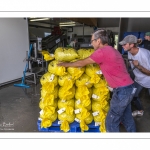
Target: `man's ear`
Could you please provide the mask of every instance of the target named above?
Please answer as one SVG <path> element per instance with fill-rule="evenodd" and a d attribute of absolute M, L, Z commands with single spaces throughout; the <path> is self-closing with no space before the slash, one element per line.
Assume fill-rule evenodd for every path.
<path fill-rule="evenodd" d="M 97 38 L 98 43 L 101 43 L 100 37 L 98 40 Z"/>

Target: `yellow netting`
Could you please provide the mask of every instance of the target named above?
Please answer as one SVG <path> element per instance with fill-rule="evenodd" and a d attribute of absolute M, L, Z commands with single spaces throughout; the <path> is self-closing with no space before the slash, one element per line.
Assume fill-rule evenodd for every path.
<path fill-rule="evenodd" d="M 77 87 L 81 86 L 85 86 L 89 88 L 91 88 L 93 85 L 94 84 L 90 82 L 90 77 L 84 73 L 85 74 L 81 74 L 83 75 L 77 79 L 76 80 L 75 84 Z"/>
<path fill-rule="evenodd" d="M 91 76 L 90 82 L 96 84 L 94 83 L 98 83 L 100 80 L 101 75 L 102 76 L 99 65 L 95 64 L 90 64 L 86 66 L 85 72 L 90 78 Z"/>
<path fill-rule="evenodd" d="M 79 49 L 77 52 L 81 60 L 82 59 L 89 57 L 94 51 L 94 49 Z"/>
<path fill-rule="evenodd" d="M 92 111 L 94 112 L 102 110 L 101 109 L 101 103 L 96 101 L 92 100 Z"/>
<path fill-rule="evenodd" d="M 61 86 L 68 87 L 68 85 L 71 89 L 75 81 L 74 81 L 72 77 L 68 72 L 68 74 L 63 76 L 59 76 L 58 81 L 59 85 Z"/>
<path fill-rule="evenodd" d="M 47 90 L 46 91 L 44 87 L 42 87 L 41 92 L 41 98 L 45 99 L 45 98 L 49 97 L 53 97 L 50 95 L 54 95 L 55 100 L 58 96 L 58 92 L 59 86 L 58 86 L 54 87 L 54 88 L 51 92 L 51 89 Z"/>
<path fill-rule="evenodd" d="M 41 85 L 47 84 L 48 86 L 48 82 L 49 84 L 52 83 L 53 83 L 55 87 L 57 85 L 58 81 L 58 77 L 55 75 L 51 73 L 48 72 L 44 74 L 40 79 L 40 81 Z M 45 85 L 45 86 L 46 86 L 46 85 Z"/>
<path fill-rule="evenodd" d="M 97 122 L 99 122 L 101 125 L 101 121 L 100 123 L 101 119 L 100 114 L 99 114 L 95 116 L 92 117 L 94 117 L 94 121 Z"/>
<path fill-rule="evenodd" d="M 50 118 L 51 116 L 51 115 L 55 113 L 55 107 L 51 106 L 45 106 L 43 110 L 43 112 L 44 113 L 40 114 L 40 118 L 44 119 L 45 118 Z"/>
<path fill-rule="evenodd" d="M 75 109 L 79 109 L 84 107 L 85 108 L 88 110 L 91 110 L 91 100 L 89 99 L 82 99 L 84 100 L 80 99 L 82 100 L 79 99 L 77 100 L 75 100 Z"/>
<path fill-rule="evenodd" d="M 106 132 L 105 120 L 106 120 L 107 113 L 106 113 L 102 111 L 100 113 L 100 123 L 101 121 L 100 130 L 102 132 Z"/>
<path fill-rule="evenodd" d="M 62 66 L 57 66 L 58 62 L 59 61 L 54 60 L 50 62 L 48 66 L 48 71 L 53 74 L 60 76 L 66 75 L 67 73 L 66 72 L 66 68 Z"/>
<path fill-rule="evenodd" d="M 105 125 L 106 116 L 108 112 L 109 108 L 109 103 L 107 101 L 97 102 L 93 100 L 92 103 L 92 110 L 94 113 L 98 112 L 94 117 L 94 121 L 96 122 L 100 122 L 100 131 L 102 132 L 106 132 Z"/>
<path fill-rule="evenodd" d="M 87 109 L 83 108 L 82 108 L 81 112 L 77 114 L 76 113 L 76 118 L 80 120 L 80 127 L 82 132 L 86 131 L 90 128 L 86 125 L 89 124 L 93 121 L 93 118 L 92 113 L 87 111 Z"/>
<path fill-rule="evenodd" d="M 93 90 L 92 99 L 98 101 L 106 101 L 104 100 L 108 101 L 110 97 L 110 93 L 108 89 L 109 88 L 103 87 L 99 88 L 93 88 Z"/>
<path fill-rule="evenodd" d="M 88 88 L 85 86 L 81 86 L 76 88 L 75 98 L 78 99 L 83 98 L 81 97 L 85 96 L 89 97 L 90 92 Z"/>
<path fill-rule="evenodd" d="M 60 47 L 56 49 L 54 55 L 55 55 L 55 59 L 58 61 L 71 61 L 79 57 L 75 49 L 71 48 L 67 48 L 69 49 Z"/>
<path fill-rule="evenodd" d="M 73 122 L 75 118 L 75 114 L 73 113 L 72 115 L 68 115 L 66 112 L 62 112 L 64 113 L 58 114 L 58 119 L 62 122 L 60 126 L 60 129 L 64 131 L 64 132 L 68 132 L 70 129 L 70 128 L 69 124 Z"/>
<path fill-rule="evenodd" d="M 54 54 L 50 54 L 48 51 L 44 50 L 41 51 L 43 52 L 41 52 L 44 57 L 44 60 L 49 61 L 54 59 L 55 58 Z"/>
<path fill-rule="evenodd" d="M 106 81 L 103 76 L 101 76 L 100 81 L 98 83 L 94 84 L 95 89 L 96 88 L 101 88 L 109 86 L 108 85 Z"/>
<path fill-rule="evenodd" d="M 54 95 L 51 95 L 43 99 L 42 97 L 40 100 L 40 101 L 39 105 L 40 109 L 44 109 L 44 107 L 49 105 L 54 107 L 57 108 L 57 99 L 54 99 Z"/>
<path fill-rule="evenodd" d="M 74 80 L 75 80 L 82 76 L 83 72 L 84 74 L 85 68 L 86 67 L 69 67 L 67 68 L 68 74 L 69 72 Z"/>
<path fill-rule="evenodd" d="M 51 126 L 53 122 L 57 119 L 57 112 L 55 112 L 55 113 L 50 115 L 49 118 L 43 118 L 41 122 L 41 128 L 46 128 Z"/>
<path fill-rule="evenodd" d="M 65 87 L 60 87 L 59 90 L 58 94 L 60 99 L 63 100 L 69 100 L 74 98 L 75 92 L 75 87 L 73 86 L 72 88 L 68 89 Z"/>
<path fill-rule="evenodd" d="M 71 100 L 66 101 L 60 100 L 58 102 L 58 107 L 59 109 L 64 108 L 65 108 L 65 110 L 66 114 L 71 115 L 74 113 L 74 108 L 75 104 L 73 99 Z"/>

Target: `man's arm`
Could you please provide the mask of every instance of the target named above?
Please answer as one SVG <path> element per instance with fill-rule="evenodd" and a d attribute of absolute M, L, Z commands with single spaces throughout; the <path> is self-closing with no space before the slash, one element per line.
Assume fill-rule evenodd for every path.
<path fill-rule="evenodd" d="M 70 67 L 81 67 L 86 66 L 86 65 L 95 63 L 95 61 L 94 61 L 89 57 L 82 60 L 80 60 L 73 62 L 64 62 L 56 64 L 59 66 Z"/>
<path fill-rule="evenodd" d="M 133 63 L 134 66 L 139 69 L 142 73 L 147 75 L 150 76 L 150 70 L 148 70 L 139 64 L 138 60 L 134 60 Z"/>

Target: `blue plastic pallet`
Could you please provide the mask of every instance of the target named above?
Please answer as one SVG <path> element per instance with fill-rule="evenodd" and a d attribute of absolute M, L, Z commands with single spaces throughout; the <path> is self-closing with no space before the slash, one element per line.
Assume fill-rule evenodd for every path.
<path fill-rule="evenodd" d="M 63 132 L 65 131 L 61 131 L 60 128 L 60 124 L 58 124 L 58 120 L 57 120 L 54 122 L 53 123 L 51 127 L 45 128 L 41 128 L 41 122 L 39 119 L 37 123 L 38 129 L 40 132 Z M 70 130 L 67 132 L 81 132 L 80 125 L 78 122 L 74 121 L 74 122 L 70 124 Z M 95 122 L 93 121 L 92 123 L 88 125 L 89 129 L 88 131 L 83 131 L 86 132 L 100 132 L 99 127 L 100 126 L 95 126 Z"/>

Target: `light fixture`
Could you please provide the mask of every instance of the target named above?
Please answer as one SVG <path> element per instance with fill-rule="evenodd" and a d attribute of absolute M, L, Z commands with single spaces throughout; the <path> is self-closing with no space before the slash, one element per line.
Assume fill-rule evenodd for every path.
<path fill-rule="evenodd" d="M 59 23 L 60 28 L 62 26 L 75 26 L 76 25 L 75 22 L 62 22 L 64 23 Z"/>
<path fill-rule="evenodd" d="M 34 21 L 45 20 L 49 20 L 51 18 L 38 18 L 36 19 L 32 19 L 29 21 Z"/>
<path fill-rule="evenodd" d="M 58 25 L 61 27 L 62 26 L 75 26 L 77 24 L 66 24 L 62 25 Z"/>
<path fill-rule="evenodd" d="M 61 25 L 66 25 L 71 24 L 75 24 L 75 22 L 71 22 L 73 21 L 69 22 L 63 22 L 58 24 Z"/>
<path fill-rule="evenodd" d="M 75 24 L 75 22 L 62 22 L 64 23 L 59 23 L 59 25 L 66 25 L 71 24 Z"/>

